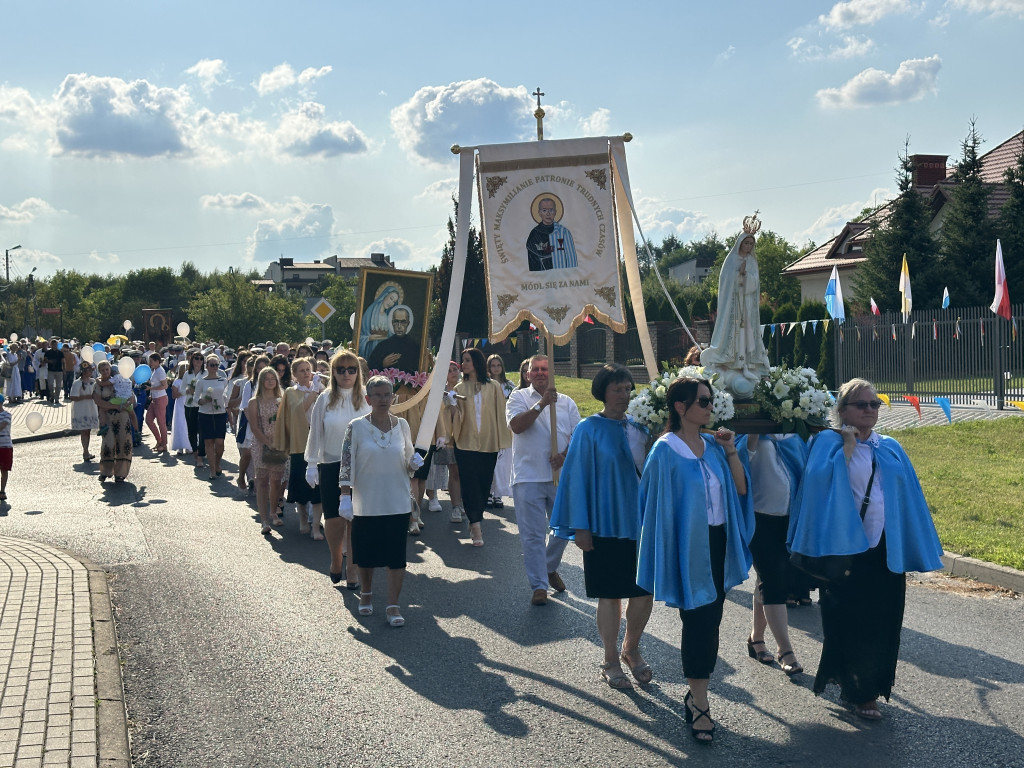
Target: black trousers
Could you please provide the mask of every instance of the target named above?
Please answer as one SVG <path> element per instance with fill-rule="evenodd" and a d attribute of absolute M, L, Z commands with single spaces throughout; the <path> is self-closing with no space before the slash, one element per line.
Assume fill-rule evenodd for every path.
<path fill-rule="evenodd" d="M 185 407 L 185 417 L 188 433 L 189 441 L 193 451 L 200 457 L 206 457 L 205 442 L 200 438 L 199 419 L 199 407 Z"/>
<path fill-rule="evenodd" d="M 716 599 L 711 603 L 691 610 L 680 609 L 682 624 L 681 653 L 684 677 L 691 679 L 708 679 L 714 670 L 719 650 L 719 633 L 725 599 L 724 578 L 726 547 L 725 525 L 709 526 L 709 543 L 712 577 L 716 592 Z"/>
<path fill-rule="evenodd" d="M 455 453 L 459 474 L 463 504 L 468 519 L 471 524 L 481 522 L 489 493 L 497 458 L 497 453 L 461 450 L 456 446 Z"/>
<path fill-rule="evenodd" d="M 786 544 L 790 516 L 778 516 L 755 513 L 755 531 L 749 545 L 755 570 L 760 578 L 760 594 L 763 605 L 780 605 L 786 603 L 788 588 L 789 555 Z"/>
<path fill-rule="evenodd" d="M 813 687 L 815 693 L 821 693 L 829 683 L 838 683 L 843 700 L 856 704 L 868 702 L 880 696 L 889 699 L 895 678 L 906 596 L 906 579 L 904 573 L 892 573 L 887 566 L 884 534 L 879 545 L 855 556 L 849 578 L 838 584 L 832 584 L 820 590 L 820 605 L 823 635 L 822 653 Z"/>

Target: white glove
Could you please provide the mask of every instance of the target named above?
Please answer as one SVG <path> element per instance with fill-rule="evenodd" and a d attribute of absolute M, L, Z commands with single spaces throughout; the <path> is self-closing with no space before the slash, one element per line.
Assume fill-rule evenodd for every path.
<path fill-rule="evenodd" d="M 436 443 L 436 449 L 443 449 L 447 444 L 447 438 L 442 436 L 437 438 Z"/>
<path fill-rule="evenodd" d="M 409 468 L 414 471 L 420 469 L 424 464 L 424 458 L 417 453 L 414 453 L 409 462 Z"/>
<path fill-rule="evenodd" d="M 339 513 L 341 517 L 347 520 L 352 520 L 354 516 L 352 497 L 346 494 L 342 494 L 339 505 Z"/>
<path fill-rule="evenodd" d="M 311 487 L 316 487 L 319 483 L 319 472 L 316 465 L 309 465 L 306 470 L 305 477 L 307 484 Z"/>

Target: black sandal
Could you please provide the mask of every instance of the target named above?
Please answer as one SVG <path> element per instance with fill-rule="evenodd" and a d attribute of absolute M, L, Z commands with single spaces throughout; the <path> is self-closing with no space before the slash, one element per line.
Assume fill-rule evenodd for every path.
<path fill-rule="evenodd" d="M 693 701 L 692 693 L 689 690 L 684 698 L 684 703 L 685 711 L 684 716 L 685 722 L 691 725 L 691 734 L 694 740 L 702 744 L 709 745 L 713 743 L 714 736 L 717 726 L 710 717 L 710 706 L 706 709 L 699 708 Z M 712 725 L 711 729 L 703 730 L 694 727 L 701 718 L 706 718 Z M 709 738 L 701 738 L 700 734 L 706 734 Z M 696 716 L 693 715 L 696 710 Z"/>
<path fill-rule="evenodd" d="M 790 677 L 803 672 L 803 668 L 797 660 L 793 651 L 789 650 L 779 655 L 779 661 L 781 669 L 786 675 Z M 788 656 L 792 657 L 794 663 L 788 664 L 782 660 Z"/>
<path fill-rule="evenodd" d="M 768 651 L 764 641 L 754 641 L 748 636 L 747 645 L 748 655 L 752 658 L 763 664 L 771 664 L 775 661 L 775 657 Z M 764 646 L 764 650 L 760 651 L 756 651 L 754 647 L 758 645 Z"/>

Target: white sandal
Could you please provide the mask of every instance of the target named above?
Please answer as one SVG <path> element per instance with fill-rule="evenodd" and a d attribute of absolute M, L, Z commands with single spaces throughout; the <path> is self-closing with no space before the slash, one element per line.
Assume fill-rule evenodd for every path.
<path fill-rule="evenodd" d="M 388 605 L 385 610 L 388 623 L 392 627 L 401 627 L 405 625 L 405 620 L 400 613 L 392 614 L 388 612 L 393 608 L 400 611 L 400 606 L 396 605 Z"/>
<path fill-rule="evenodd" d="M 368 604 L 362 604 L 362 598 L 372 596 L 372 592 L 360 592 L 360 603 L 358 607 L 358 613 L 363 616 L 370 616 L 373 612 L 373 607 L 372 603 Z"/>

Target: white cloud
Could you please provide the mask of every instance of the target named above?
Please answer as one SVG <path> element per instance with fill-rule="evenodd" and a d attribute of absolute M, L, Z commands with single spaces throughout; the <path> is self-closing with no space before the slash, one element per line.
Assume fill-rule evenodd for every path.
<path fill-rule="evenodd" d="M 721 64 L 729 60 L 734 56 L 736 49 L 735 45 L 729 45 L 725 50 L 719 53 L 716 57 L 716 63 Z"/>
<path fill-rule="evenodd" d="M 421 193 L 416 197 L 421 198 L 429 198 L 449 202 L 453 195 L 457 195 L 458 189 L 458 177 L 450 177 L 433 182 L 425 187 Z"/>
<path fill-rule="evenodd" d="M 830 88 L 819 90 L 816 95 L 820 105 L 831 108 L 848 108 L 890 104 L 898 104 L 920 100 L 928 93 L 936 90 L 937 75 L 941 67 L 941 60 L 937 54 L 924 59 L 912 59 L 902 62 L 893 75 L 874 68 L 866 69 L 838 88 Z"/>
<path fill-rule="evenodd" d="M 100 253 L 97 251 L 93 250 L 90 254 L 88 258 L 92 261 L 102 264 L 116 264 L 120 261 L 118 253 Z"/>
<path fill-rule="evenodd" d="M 369 149 L 367 137 L 350 122 L 331 122 L 326 120 L 326 110 L 323 105 L 315 102 L 305 102 L 299 107 L 283 116 L 273 136 L 274 142 L 280 152 L 297 157 L 308 157 L 313 156 L 328 157 L 365 152 Z"/>
<path fill-rule="evenodd" d="M 587 136 L 603 136 L 607 135 L 609 130 L 611 113 L 609 109 L 601 107 L 597 109 L 588 116 L 579 121 L 582 135 Z"/>
<path fill-rule="evenodd" d="M 317 68 L 309 67 L 305 69 L 297 76 L 289 63 L 282 63 L 268 72 L 261 74 L 256 85 L 258 93 L 262 96 L 296 85 L 304 86 L 325 75 L 332 71 L 332 67 L 328 65 Z"/>
<path fill-rule="evenodd" d="M 356 257 L 368 258 L 371 253 L 385 253 L 399 269 L 425 270 L 440 261 L 442 245 L 437 246 L 417 247 L 410 241 L 401 238 L 383 237 L 372 242 L 355 252 Z M 443 242 L 447 241 L 447 233 L 444 234 Z"/>
<path fill-rule="evenodd" d="M 669 235 L 676 235 L 683 243 L 716 231 L 716 226 L 705 213 L 673 207 L 649 198 L 639 198 L 636 203 L 644 236 L 656 244 Z"/>
<path fill-rule="evenodd" d="M 90 157 L 109 157 L 119 155 L 142 157 L 189 155 L 193 152 L 188 136 L 187 113 L 191 105 L 187 89 L 183 86 L 176 89 L 157 87 L 144 80 L 127 82 L 119 78 L 72 74 L 66 77 L 56 96 L 55 154 L 72 154 Z"/>
<path fill-rule="evenodd" d="M 0 206 L 0 222 L 19 224 L 28 224 L 32 222 L 38 217 L 58 213 L 47 201 L 34 197 L 26 199 L 12 207 Z"/>
<path fill-rule="evenodd" d="M 830 30 L 845 29 L 855 26 L 870 25 L 876 23 L 885 17 L 897 13 L 903 13 L 912 10 L 912 6 L 909 0 L 849 0 L 845 2 L 839 2 L 832 7 L 828 14 L 819 16 L 818 20 L 821 25 Z"/>
<path fill-rule="evenodd" d="M 332 247 L 332 236 L 334 225 L 333 209 L 330 205 L 305 203 L 297 199 L 285 204 L 287 212 L 260 220 L 248 241 L 247 258 L 259 262 L 272 261 L 283 255 L 305 260 L 328 254 Z"/>
<path fill-rule="evenodd" d="M 868 207 L 873 207 L 881 204 L 892 198 L 894 194 L 891 190 L 884 188 L 876 188 L 872 192 L 868 200 L 829 207 L 806 229 L 795 234 L 795 242 L 802 244 L 808 241 L 813 241 L 819 245 L 837 235 L 848 222 L 860 215 L 861 211 Z"/>
<path fill-rule="evenodd" d="M 425 162 L 444 163 L 453 158 L 449 148 L 456 143 L 464 146 L 520 140 L 529 137 L 534 129 L 533 102 L 524 86 L 505 88 L 486 77 L 438 86 L 423 86 L 408 100 L 391 111 L 391 125 L 402 149 L 415 159 Z"/>
<path fill-rule="evenodd" d="M 191 67 L 185 70 L 186 74 L 191 74 L 197 78 L 203 90 L 208 93 L 216 86 L 224 84 L 226 71 L 226 67 L 223 59 L 202 59 Z"/>
<path fill-rule="evenodd" d="M 830 45 L 827 50 L 818 45 L 810 43 L 803 37 L 795 37 L 786 42 L 793 56 L 802 61 L 836 60 L 849 59 L 866 55 L 875 49 L 875 43 L 869 38 L 850 35 L 842 35 L 840 44 Z"/>
<path fill-rule="evenodd" d="M 952 6 L 974 13 L 988 14 L 993 16 L 1010 15 L 1024 18 L 1024 0 L 948 0 Z"/>
<path fill-rule="evenodd" d="M 266 200 L 259 196 L 252 193 L 232 194 L 217 193 L 217 194 L 204 195 L 200 197 L 200 202 L 203 208 L 237 210 L 260 211 L 265 210 L 270 207 Z"/>

